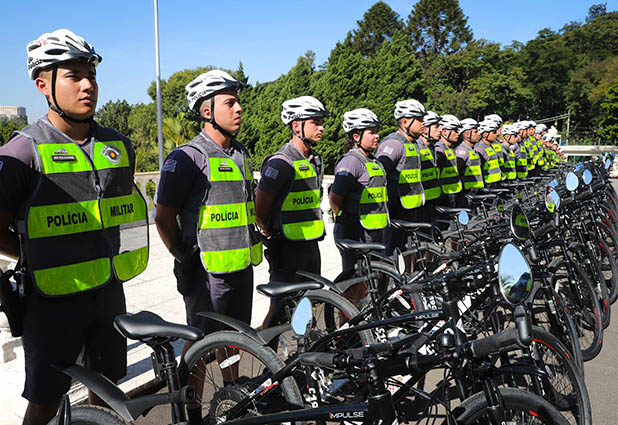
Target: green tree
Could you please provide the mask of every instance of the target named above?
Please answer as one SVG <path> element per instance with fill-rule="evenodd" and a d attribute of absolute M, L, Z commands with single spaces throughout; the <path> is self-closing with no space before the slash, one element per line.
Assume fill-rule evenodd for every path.
<path fill-rule="evenodd" d="M 607 8 L 607 3 L 602 3 L 598 4 L 595 4 L 589 7 L 588 15 L 586 18 L 586 22 L 590 23 L 591 22 L 595 19 L 602 16 L 606 15 L 607 13 L 606 6 Z"/>
<path fill-rule="evenodd" d="M 26 119 L 19 117 L 10 119 L 6 117 L 2 117 L 0 120 L 0 145 L 4 145 L 9 140 L 11 136 L 14 131 L 20 130 L 27 125 Z"/>
<path fill-rule="evenodd" d="M 473 34 L 467 23 L 467 18 L 460 7 L 458 0 L 419 0 L 413 7 L 408 17 L 407 30 L 410 35 L 413 49 L 425 56 L 443 55 L 458 52 L 473 39 Z"/>
<path fill-rule="evenodd" d="M 352 32 L 351 41 L 353 49 L 359 52 L 366 57 L 374 55 L 385 41 L 390 41 L 394 35 L 402 30 L 404 25 L 399 16 L 392 8 L 382 1 L 378 1 L 365 13 L 362 20 L 357 21 L 358 28 Z"/>
<path fill-rule="evenodd" d="M 156 108 L 154 103 L 147 104 L 139 103 L 132 107 L 128 120 L 128 124 L 132 140 L 136 154 L 136 165 L 137 171 L 154 171 L 158 170 L 158 156 L 157 133 L 158 135 Z"/>
<path fill-rule="evenodd" d="M 618 81 L 609 88 L 606 94 L 606 100 L 601 105 L 602 116 L 600 123 L 601 128 L 598 132 L 599 136 L 605 138 L 607 143 L 618 144 Z"/>
<path fill-rule="evenodd" d="M 129 126 L 128 122 L 132 107 L 130 106 L 126 100 L 118 100 L 116 101 L 109 101 L 100 108 L 95 115 L 95 119 L 100 125 L 113 128 L 125 136 L 130 137 L 129 131 Z"/>

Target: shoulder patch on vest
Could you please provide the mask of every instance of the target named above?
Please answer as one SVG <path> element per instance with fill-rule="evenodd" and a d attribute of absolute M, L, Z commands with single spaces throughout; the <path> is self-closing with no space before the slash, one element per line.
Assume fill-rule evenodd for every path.
<path fill-rule="evenodd" d="M 383 151 L 384 153 L 388 155 L 392 153 L 393 152 L 393 148 L 391 147 L 385 147 Z"/>
<path fill-rule="evenodd" d="M 266 177 L 270 178 L 274 180 L 276 179 L 280 171 L 270 166 L 269 166 L 264 170 L 263 175 L 265 177 Z"/>
<path fill-rule="evenodd" d="M 177 161 L 172 159 L 167 159 L 164 163 L 162 168 L 161 171 L 172 173 L 174 173 L 176 167 Z"/>
<path fill-rule="evenodd" d="M 112 145 L 105 145 L 101 151 L 101 154 L 110 162 L 114 164 L 120 163 L 119 162 L 121 158 L 121 151 L 116 147 Z"/>

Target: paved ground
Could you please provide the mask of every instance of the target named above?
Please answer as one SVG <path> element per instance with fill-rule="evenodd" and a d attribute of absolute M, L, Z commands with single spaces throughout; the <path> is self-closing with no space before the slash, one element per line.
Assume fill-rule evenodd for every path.
<path fill-rule="evenodd" d="M 155 228 L 151 226 L 151 254 L 148 268 L 143 274 L 126 285 L 128 311 L 135 312 L 146 310 L 155 312 L 167 320 L 184 323 L 184 310 L 182 300 L 175 288 L 175 283 L 172 273 L 172 260 L 159 239 Z M 586 381 L 591 398 L 595 425 L 614 425 L 618 423 L 618 329 L 615 323 L 618 319 L 614 319 L 613 324 L 605 331 L 604 348 L 598 358 L 586 364 Z M 18 347 L 13 350 L 7 348 L 4 352 L 16 355 L 16 359 L 0 364 L 0 425 L 12 425 L 21 423 L 26 403 L 20 396 L 24 379 L 22 350 Z M 152 379 L 150 356 L 150 349 L 139 344 L 129 342 L 129 376 L 120 386 L 126 391 L 134 391 Z M 331 279 L 336 276 L 340 268 L 340 258 L 330 235 L 321 244 L 323 274 Z M 169 408 L 154 409 L 146 420 L 141 420 L 139 424 L 166 424 L 170 422 Z M 253 323 L 254 327 L 260 324 L 268 306 L 268 300 L 255 292 Z M 255 280 L 256 284 L 267 282 L 267 266 L 265 262 L 256 269 Z M 72 400 L 83 398 L 84 394 L 83 389 L 73 388 Z M 6 346 L 17 345 L 15 341 L 5 339 L 7 334 L 0 334 L 0 342 Z"/>

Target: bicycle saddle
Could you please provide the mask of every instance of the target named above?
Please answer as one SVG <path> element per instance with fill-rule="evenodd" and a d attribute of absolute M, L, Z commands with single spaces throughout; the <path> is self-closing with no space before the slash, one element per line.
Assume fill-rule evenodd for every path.
<path fill-rule="evenodd" d="M 256 287 L 257 291 L 266 296 L 271 297 L 282 296 L 301 291 L 316 289 L 321 289 L 324 285 L 318 282 L 306 282 L 294 283 L 274 282 L 270 282 L 267 284 L 261 284 Z"/>
<path fill-rule="evenodd" d="M 418 223 L 410 222 L 403 220 L 395 219 L 391 219 L 391 223 L 392 227 L 404 229 L 408 230 L 429 229 L 433 228 L 431 223 Z"/>
<path fill-rule="evenodd" d="M 336 241 L 336 246 L 343 250 L 353 250 L 361 252 L 378 251 L 382 251 L 387 249 L 386 245 L 379 243 L 366 243 L 347 239 Z"/>
<path fill-rule="evenodd" d="M 140 340 L 150 337 L 173 338 L 181 338 L 186 340 L 195 341 L 200 339 L 205 335 L 201 330 L 191 326 L 172 323 L 166 321 L 156 314 L 148 311 L 142 311 L 136 314 L 128 313 L 119 315 L 115 317 L 114 324 L 117 330 L 127 338 L 135 340 Z"/>
<path fill-rule="evenodd" d="M 461 211 L 465 211 L 469 213 L 471 212 L 471 209 L 467 208 L 453 208 L 441 206 L 435 206 L 435 210 L 441 213 L 449 215 L 455 215 L 461 212 Z"/>

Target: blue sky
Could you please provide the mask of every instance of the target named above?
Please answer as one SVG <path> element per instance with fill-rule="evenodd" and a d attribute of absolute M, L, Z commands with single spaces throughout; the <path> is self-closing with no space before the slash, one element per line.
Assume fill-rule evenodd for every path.
<path fill-rule="evenodd" d="M 199 66 L 212 65 L 235 69 L 241 60 L 251 83 L 274 80 L 295 64 L 298 57 L 308 50 L 315 51 L 317 65 L 326 61 L 332 47 L 352 29 L 375 0 L 314 0 L 310 2 L 296 0 L 228 1 L 179 1 L 159 0 L 159 16 L 162 78 L 166 78 L 176 71 Z M 129 103 L 150 102 L 146 89 L 155 78 L 154 15 L 152 0 L 106 0 L 49 2 L 40 0 L 4 2 L 0 49 L 0 104 L 25 106 L 31 122 L 47 112 L 46 103 L 27 76 L 25 46 L 42 33 L 61 28 L 69 28 L 89 41 L 104 58 L 97 72 L 100 89 L 99 107 L 109 100 L 126 99 Z M 584 21 L 589 7 L 602 0 L 521 0 L 517 1 L 459 0 L 475 36 L 508 45 L 513 40 L 524 42 L 536 37 L 539 30 L 547 27 L 556 30 L 572 20 Z M 403 19 L 407 17 L 415 1 L 385 0 Z M 618 0 L 607 0 L 607 11 L 618 10 Z"/>

